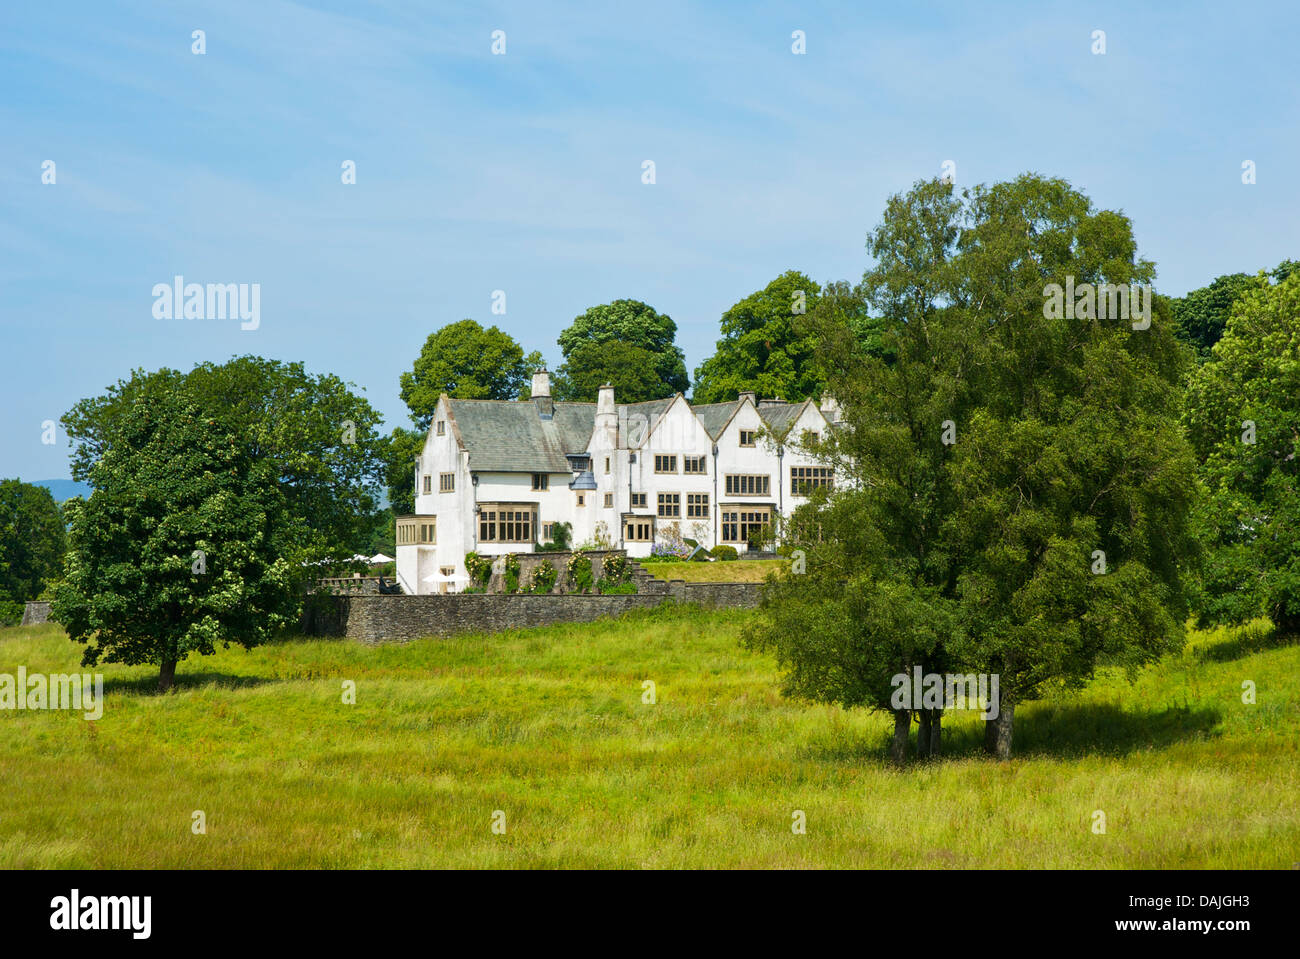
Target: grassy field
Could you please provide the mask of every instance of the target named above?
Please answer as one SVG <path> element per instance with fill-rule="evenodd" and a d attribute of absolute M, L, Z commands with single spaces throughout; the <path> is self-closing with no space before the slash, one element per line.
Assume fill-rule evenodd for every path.
<path fill-rule="evenodd" d="M 296 640 L 184 662 L 174 695 L 155 695 L 156 669 L 104 667 L 107 707 L 96 723 L 62 712 L 0 712 L 0 867 L 1120 867 L 1291 867 L 1300 857 L 1300 646 L 1276 646 L 1263 630 L 1198 635 L 1189 650 L 1141 673 L 1135 684 L 1103 674 L 1084 693 L 1017 710 L 1017 758 L 1002 764 L 979 756 L 975 718 L 948 721 L 951 758 L 895 770 L 885 759 L 886 718 L 782 700 L 772 660 L 740 649 L 736 639 L 749 612 L 664 608 L 619 621 L 371 648 L 343 640 Z M 0 673 L 77 671 L 80 651 L 54 626 L 0 629 Z M 1256 682 L 1258 704 L 1242 705 L 1241 684 Z M 356 682 L 357 705 L 341 703 L 344 680 Z M 1108 817 L 1104 836 L 1091 831 L 1095 809 Z M 195 809 L 206 815 L 206 835 L 190 830 Z M 795 809 L 806 814 L 806 835 L 790 829 Z M 642 703 L 645 680 L 656 683 L 657 703 Z M 496 810 L 504 812 L 506 833 L 491 831 Z"/>
<path fill-rule="evenodd" d="M 745 560 L 706 562 L 646 562 L 642 567 L 656 578 L 666 580 L 678 579 L 690 582 L 763 582 L 769 572 L 787 564 L 787 560 Z"/>

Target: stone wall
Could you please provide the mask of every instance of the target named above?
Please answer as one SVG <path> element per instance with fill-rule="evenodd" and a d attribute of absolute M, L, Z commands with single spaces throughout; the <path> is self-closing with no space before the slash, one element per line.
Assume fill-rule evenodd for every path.
<path fill-rule="evenodd" d="M 673 580 L 664 593 L 619 595 L 577 594 L 459 594 L 412 596 L 360 595 L 319 597 L 320 608 L 314 612 L 315 635 L 342 635 L 370 644 L 388 641 L 406 641 L 427 637 L 440 637 L 469 632 L 491 632 L 569 622 L 584 622 L 615 617 L 634 609 L 655 607 L 664 602 L 695 603 L 705 606 L 757 606 L 760 584 L 744 583 L 725 584 L 713 583 L 691 584 Z"/>
<path fill-rule="evenodd" d="M 21 625 L 28 625 L 48 623 L 51 603 L 47 601 L 27 601 L 25 605 Z"/>

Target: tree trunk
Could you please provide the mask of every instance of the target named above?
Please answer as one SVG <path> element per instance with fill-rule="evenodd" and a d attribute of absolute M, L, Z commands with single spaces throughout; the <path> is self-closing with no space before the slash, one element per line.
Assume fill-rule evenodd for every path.
<path fill-rule="evenodd" d="M 174 683 L 175 674 L 177 662 L 174 658 L 170 660 L 164 660 L 161 665 L 158 689 L 160 693 L 166 693 L 171 689 Z"/>
<path fill-rule="evenodd" d="M 985 751 L 1001 760 L 1009 759 L 1011 754 L 1013 726 L 1014 705 L 1003 702 L 1000 706 L 999 715 L 994 719 L 985 721 Z"/>
<path fill-rule="evenodd" d="M 941 755 L 941 732 L 942 712 L 935 711 L 931 723 L 929 745 L 929 754 L 933 757 L 937 757 Z"/>
<path fill-rule="evenodd" d="M 897 763 L 903 763 L 906 759 L 909 732 L 910 728 L 910 710 L 898 710 L 894 712 L 895 726 L 890 751 L 891 759 Z"/>
<path fill-rule="evenodd" d="M 921 708 L 917 713 L 918 723 L 917 750 L 918 758 L 925 758 L 930 756 L 932 717 L 931 710 Z"/>

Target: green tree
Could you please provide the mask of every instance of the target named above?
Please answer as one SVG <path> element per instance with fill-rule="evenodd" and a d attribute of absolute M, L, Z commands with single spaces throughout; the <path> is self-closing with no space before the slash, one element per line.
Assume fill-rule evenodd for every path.
<path fill-rule="evenodd" d="M 493 326 L 485 329 L 471 318 L 445 326 L 429 335 L 411 371 L 402 373 L 400 380 L 400 396 L 409 408 L 412 420 L 421 431 L 427 432 L 433 412 L 442 393 L 460 399 L 515 399 L 527 390 L 532 372 L 543 362 L 540 353 L 534 352 L 526 356 L 518 343 L 508 334 Z"/>
<path fill-rule="evenodd" d="M 657 355 L 641 347 L 614 340 L 602 343 L 586 342 L 578 343 L 558 372 L 553 393 L 557 400 L 593 402 L 597 399 L 599 387 L 605 384 L 613 385 L 617 402 L 634 403 L 663 397 L 664 385 L 656 371 Z"/>
<path fill-rule="evenodd" d="M 104 451 L 86 470 L 94 490 L 88 500 L 73 506 L 64 579 L 56 586 L 51 617 L 64 625 L 73 641 L 87 644 L 82 665 L 110 662 L 160 665 L 159 691 L 171 688 L 177 664 L 192 653 L 211 654 L 218 644 L 256 645 L 294 621 L 301 553 L 294 548 L 303 530 L 291 514 L 275 461 L 254 456 L 242 428 L 175 395 L 135 399 L 117 411 L 110 428 L 99 436 Z"/>
<path fill-rule="evenodd" d="M 1257 285 L 1257 278 L 1241 273 L 1219 276 L 1206 287 L 1190 291 L 1183 298 L 1172 298 L 1170 302 L 1174 318 L 1178 321 L 1181 336 L 1202 357 L 1207 357 L 1212 347 L 1220 338 L 1233 305 L 1246 291 Z"/>
<path fill-rule="evenodd" d="M 395 515 L 409 515 L 414 513 L 415 485 L 415 461 L 422 451 L 425 440 L 425 433 L 398 426 L 394 428 L 384 444 L 385 478 L 391 512 Z"/>
<path fill-rule="evenodd" d="M 851 480 L 826 502 L 795 511 L 792 544 L 806 551 L 806 572 L 769 585 L 750 644 L 775 650 L 785 672 L 787 692 L 821 700 L 893 710 L 896 722 L 895 755 L 901 758 L 908 722 L 893 699 L 892 678 L 920 667 L 924 673 L 983 673 L 999 676 L 999 716 L 986 727 L 989 751 L 1009 756 L 1015 705 L 1051 690 L 1078 686 L 1103 662 L 1134 667 L 1180 645 L 1187 600 L 1182 568 L 1195 551 L 1189 522 L 1195 461 L 1178 425 L 1180 380 L 1190 359 L 1163 316 L 1137 331 L 1128 319 L 1067 318 L 1045 307 L 1048 284 L 1149 283 L 1154 266 L 1138 258 L 1128 219 L 1093 205 L 1062 181 L 1025 175 L 1012 182 L 973 188 L 957 199 L 949 185 L 933 180 L 891 200 L 866 245 L 876 264 L 864 277 L 861 293 L 881 318 L 881 350 L 871 350 L 848 324 L 831 325 L 823 337 L 824 366 L 843 409 L 843 424 L 824 439 L 820 453 Z M 920 704 L 920 752 L 937 750 L 942 711 Z"/>
<path fill-rule="evenodd" d="M 1297 262 L 1287 259 L 1270 271 L 1253 276 L 1237 273 L 1220 276 L 1205 287 L 1191 291 L 1181 298 L 1171 298 L 1169 302 L 1181 338 L 1193 347 L 1201 361 L 1208 359 L 1212 348 L 1222 336 L 1229 316 L 1235 303 L 1251 290 L 1268 283 L 1270 278 L 1275 284 L 1283 281 L 1297 268 Z"/>
<path fill-rule="evenodd" d="M 46 585 L 58 576 L 66 546 L 65 528 L 60 510 L 47 488 L 12 479 L 0 481 L 0 604 L 9 609 L 7 614 L 0 613 L 5 620 L 12 619 L 14 609 L 21 610 L 21 604 L 38 596 Z"/>
<path fill-rule="evenodd" d="M 693 400 L 701 404 L 734 400 L 740 391 L 753 390 L 760 396 L 799 400 L 819 395 L 825 381 L 816 356 L 817 339 L 808 315 L 817 308 L 821 289 L 805 274 L 791 270 L 782 274 L 765 287 L 732 306 L 721 318 L 722 338 L 718 341 L 716 353 L 696 370 Z"/>
<path fill-rule="evenodd" d="M 166 368 L 153 372 L 137 370 L 99 396 L 79 401 L 61 420 L 73 445 L 72 472 L 75 479 L 88 480 L 92 466 L 104 455 L 122 417 L 135 401 L 160 402 L 178 395 L 209 416 L 220 415 L 243 440 L 252 459 L 269 463 L 287 500 L 289 510 L 302 524 L 308 545 L 320 553 L 351 554 L 368 542 L 386 466 L 386 447 L 377 431 L 381 416 L 343 380 L 332 374 L 310 375 L 299 362 L 289 363 L 244 355 L 220 364 L 202 363 L 186 374 Z"/>
<path fill-rule="evenodd" d="M 1195 371 L 1189 381 L 1186 426 L 1201 463 L 1201 477 L 1207 494 L 1198 514 L 1207 548 L 1197 612 L 1202 623 L 1237 623 L 1266 614 L 1285 632 L 1300 630 L 1300 469 L 1296 457 L 1300 425 L 1300 273 L 1289 273 L 1278 285 L 1257 284 L 1235 302 L 1222 337 L 1213 347 L 1209 360 Z"/>
<path fill-rule="evenodd" d="M 682 351 L 675 343 L 676 325 L 671 318 L 636 300 L 620 299 L 607 304 L 590 307 L 557 337 L 565 361 L 558 370 L 558 381 L 567 387 L 580 385 L 585 388 L 590 377 L 600 374 L 590 372 L 598 367 L 607 375 L 615 373 L 612 366 L 600 364 L 594 351 L 578 349 L 584 345 L 602 346 L 615 342 L 639 349 L 645 353 L 622 351 L 622 355 L 645 360 L 648 353 L 655 380 L 651 398 L 662 398 L 689 389 L 689 383 Z"/>

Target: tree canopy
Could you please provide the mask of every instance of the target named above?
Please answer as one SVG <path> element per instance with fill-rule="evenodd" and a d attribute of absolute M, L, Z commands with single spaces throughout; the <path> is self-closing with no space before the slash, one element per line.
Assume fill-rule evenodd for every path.
<path fill-rule="evenodd" d="M 1067 318 L 1046 307 L 1049 284 L 1150 283 L 1154 266 L 1139 258 L 1128 219 L 1100 209 L 1063 181 L 1026 175 L 1011 182 L 973 188 L 956 197 L 950 185 L 933 180 L 892 199 L 866 246 L 876 264 L 863 276 L 862 296 L 880 318 L 879 343 L 863 342 L 853 324 L 833 324 L 824 332 L 823 363 L 844 421 L 823 440 L 819 452 L 843 471 L 848 486 L 795 511 L 791 544 L 806 552 L 806 573 L 777 580 L 765 592 L 762 617 L 748 642 L 776 651 L 790 695 L 893 710 L 905 746 L 907 721 L 890 697 L 893 678 L 919 667 L 926 673 L 999 676 L 1000 712 L 988 726 L 990 750 L 1009 755 L 1014 704 L 1084 682 L 1099 662 L 1136 666 L 1180 645 L 1187 606 L 1183 565 L 1194 552 L 1189 525 L 1195 462 L 1179 427 L 1179 382 L 1191 357 L 1174 339 L 1166 316 L 1138 330 L 1128 318 Z M 937 747 L 940 709 L 919 708 L 921 752 Z"/>
<path fill-rule="evenodd" d="M 1201 462 L 1206 496 L 1198 515 L 1207 550 L 1199 612 L 1201 623 L 1237 623 L 1266 614 L 1285 632 L 1300 629 L 1300 462 L 1296 461 L 1300 425 L 1300 273 L 1292 273 L 1278 285 L 1254 284 L 1232 307 L 1223 337 L 1213 346 L 1208 361 L 1190 377 L 1186 417 L 1187 431 Z"/>
<path fill-rule="evenodd" d="M 523 349 L 512 337 L 495 326 L 484 328 L 471 318 L 445 326 L 429 335 L 411 370 L 402 374 L 400 380 L 400 396 L 409 408 L 412 421 L 422 432 L 427 432 L 432 415 L 441 394 L 463 399 L 516 399 L 526 394 L 532 372 L 543 363 L 540 353 L 534 352 L 525 356 Z"/>
<path fill-rule="evenodd" d="M 59 575 L 66 546 L 64 522 L 59 508 L 48 489 L 14 479 L 0 481 L 0 608 L 0 623 L 14 618 L 15 610 L 20 614 L 21 604 L 38 596 L 46 585 Z"/>
<path fill-rule="evenodd" d="M 1178 333 L 1197 353 L 1202 360 L 1207 359 L 1213 346 L 1222 336 L 1229 316 L 1235 303 L 1248 291 L 1268 283 L 1269 276 L 1275 282 L 1284 281 L 1298 265 L 1292 260 L 1285 260 L 1266 275 L 1262 274 L 1253 276 L 1243 273 L 1236 273 L 1219 276 L 1205 287 L 1190 291 L 1183 297 L 1170 299 L 1173 316 L 1178 324 Z"/>
<path fill-rule="evenodd" d="M 808 315 L 816 310 L 821 293 L 818 285 L 802 273 L 790 269 L 763 288 L 738 302 L 722 315 L 716 353 L 696 369 L 693 400 L 699 404 L 734 400 L 740 391 L 751 390 L 764 397 L 778 397 L 793 401 L 818 396 L 825 382 L 816 353 L 817 339 Z"/>
<path fill-rule="evenodd" d="M 255 646 L 292 622 L 297 608 L 301 550 L 296 545 L 304 530 L 293 514 L 274 459 L 253 455 L 242 425 L 194 405 L 183 393 L 136 396 L 119 408 L 99 437 L 103 450 L 84 470 L 94 489 L 88 500 L 73 503 L 65 577 L 56 587 L 51 616 L 64 625 L 73 640 L 87 645 L 82 665 L 110 662 L 160 665 L 159 690 L 170 688 L 177 664 L 192 653 L 211 654 L 217 644 Z"/>
<path fill-rule="evenodd" d="M 367 400 L 334 374 L 310 375 L 299 361 L 290 363 L 243 355 L 218 365 L 207 361 L 184 373 L 165 368 L 154 372 L 137 370 L 99 396 L 81 400 L 61 419 L 73 446 L 71 458 L 73 478 L 90 481 L 92 467 L 108 451 L 121 421 L 137 400 L 160 403 L 169 397 L 180 396 L 209 417 L 218 415 L 239 435 L 251 460 L 267 463 L 285 495 L 290 513 L 303 524 L 307 544 L 320 551 L 351 553 L 368 542 L 386 465 L 386 447 L 376 430 L 380 417 Z"/>
<path fill-rule="evenodd" d="M 664 397 L 664 384 L 656 369 L 658 356 L 645 348 L 616 340 L 601 343 L 582 342 L 575 346 L 557 374 L 553 392 L 556 399 L 589 402 L 596 400 L 600 386 L 608 383 L 614 387 L 617 402 L 632 403 Z"/>
<path fill-rule="evenodd" d="M 622 378 L 630 392 L 650 393 L 645 399 L 660 398 L 688 390 L 689 384 L 682 351 L 675 343 L 676 325 L 670 317 L 637 300 L 619 299 L 607 304 L 592 307 L 576 318 L 558 337 L 564 360 L 557 372 L 557 399 L 595 400 L 592 380 Z M 623 371 L 613 362 L 602 360 L 598 351 L 590 348 L 608 346 L 611 356 L 617 356 L 630 362 L 649 363 L 654 382 L 632 371 Z M 630 350 L 610 345 L 614 342 L 634 349 Z"/>

